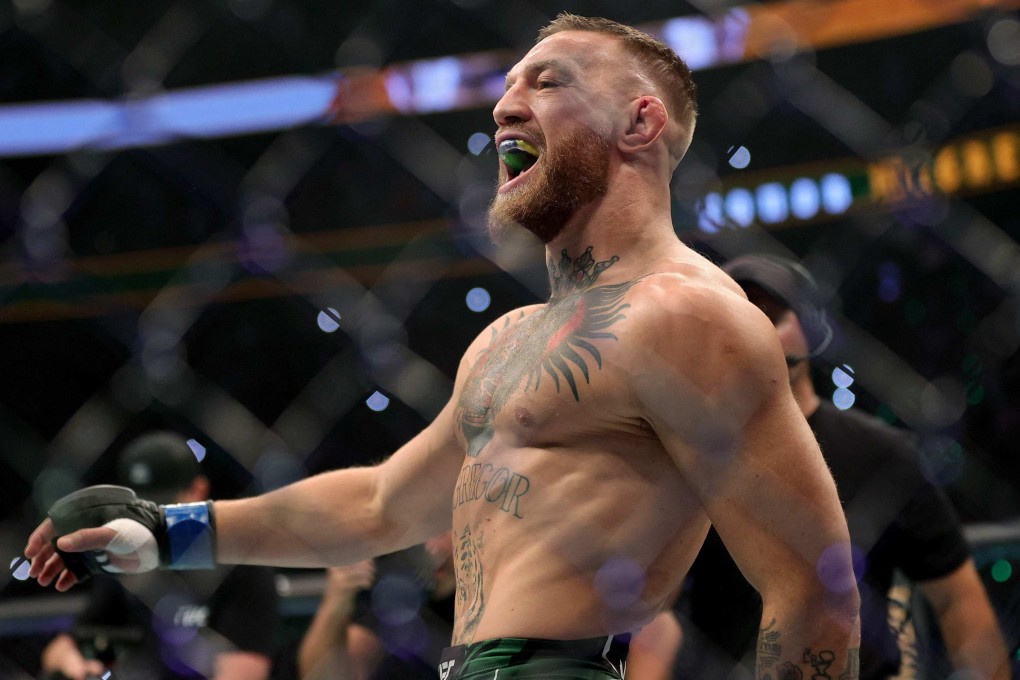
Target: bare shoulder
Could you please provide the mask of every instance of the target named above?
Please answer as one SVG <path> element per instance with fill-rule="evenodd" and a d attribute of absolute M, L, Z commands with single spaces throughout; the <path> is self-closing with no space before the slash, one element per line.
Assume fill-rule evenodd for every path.
<path fill-rule="evenodd" d="M 714 358 L 742 364 L 759 361 L 763 351 L 766 355 L 778 350 L 779 345 L 774 328 L 762 311 L 749 302 L 739 286 L 719 270 L 710 265 L 702 267 L 685 267 L 679 270 L 654 273 L 639 280 L 628 297 L 631 309 L 628 315 L 633 332 L 637 334 L 643 348 L 653 350 L 676 365 L 695 369 Z"/>
<path fill-rule="evenodd" d="M 707 263 L 647 275 L 639 281 L 629 295 L 628 332 L 633 334 L 632 351 L 627 359 L 634 393 L 653 421 L 661 409 L 681 406 L 686 412 L 705 419 L 745 419 L 768 396 L 788 387 L 788 378 L 781 348 L 774 328 L 762 311 L 749 302 L 738 286 L 720 270 Z"/>

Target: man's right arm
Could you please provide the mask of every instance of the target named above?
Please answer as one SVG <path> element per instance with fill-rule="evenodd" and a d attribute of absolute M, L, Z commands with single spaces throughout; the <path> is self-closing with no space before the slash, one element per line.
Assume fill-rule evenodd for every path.
<path fill-rule="evenodd" d="M 450 501 L 464 456 L 453 437 L 452 401 L 432 424 L 379 466 L 330 471 L 256 497 L 215 503 L 218 542 L 217 561 L 224 563 L 243 563 L 299 567 L 321 567 L 352 563 L 414 545 L 450 528 L 451 517 Z"/>
<path fill-rule="evenodd" d="M 455 439 L 453 413 L 456 402 L 452 399 L 432 423 L 382 464 L 372 467 L 337 470 L 311 477 L 262 495 L 241 500 L 219 501 L 214 504 L 216 559 L 217 563 L 301 567 L 321 567 L 351 563 L 420 543 L 450 527 L 451 516 L 449 503 L 463 459 L 463 449 Z M 58 590 L 65 591 L 78 582 L 51 545 L 56 532 L 49 518 L 30 536 L 25 553 L 33 562 L 29 574 L 45 587 L 55 581 Z M 112 542 L 125 540 L 112 528 L 101 526 L 72 532 L 60 538 L 58 546 L 64 551 L 113 550 Z M 134 552 L 121 560 L 137 563 Z"/>

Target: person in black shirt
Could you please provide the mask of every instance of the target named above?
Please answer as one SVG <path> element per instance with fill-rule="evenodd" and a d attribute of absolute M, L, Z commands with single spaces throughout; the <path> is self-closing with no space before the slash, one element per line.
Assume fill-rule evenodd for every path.
<path fill-rule="evenodd" d="M 787 357 L 792 388 L 833 474 L 847 516 L 861 598 L 860 680 L 886 679 L 899 673 L 901 659 L 897 641 L 888 623 L 888 595 L 897 568 L 918 585 L 934 611 L 954 667 L 978 670 L 980 678 L 1009 679 L 1007 652 L 995 616 L 963 536 L 960 522 L 944 493 L 924 476 L 917 449 L 909 434 L 858 411 L 841 411 L 818 397 L 811 381 L 809 359 L 825 349 L 833 330 L 818 299 L 817 283 L 798 262 L 773 256 L 753 255 L 734 259 L 723 268 L 774 323 Z M 757 645 L 767 644 L 767 631 L 759 631 L 761 600 L 730 558 L 714 529 L 709 535 L 690 572 L 681 604 L 693 626 L 686 630 L 679 664 L 697 678 L 744 677 L 735 667 L 744 665 L 750 678 Z"/>
<path fill-rule="evenodd" d="M 279 615 L 273 570 L 264 567 L 238 566 L 196 571 L 156 572 L 122 576 L 96 575 L 91 581 L 88 602 L 71 631 L 56 636 L 43 651 L 42 666 L 48 677 L 75 680 L 104 676 L 109 668 L 116 680 L 268 680 Z M 195 455 L 183 437 L 173 432 L 152 432 L 130 442 L 118 460 L 119 482 L 160 503 L 198 502 L 208 498 L 209 484 Z"/>

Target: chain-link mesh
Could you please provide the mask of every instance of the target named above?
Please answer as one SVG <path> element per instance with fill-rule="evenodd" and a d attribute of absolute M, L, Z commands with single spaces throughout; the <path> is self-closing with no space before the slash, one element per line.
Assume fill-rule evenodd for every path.
<path fill-rule="evenodd" d="M 274 132 L 134 147 L 128 138 L 65 153 L 0 159 L 0 341 L 5 359 L 0 398 L 2 554 L 18 555 L 29 530 L 53 500 L 85 484 L 110 480 L 115 453 L 140 432 L 166 426 L 191 436 L 209 451 L 204 463 L 219 497 L 261 492 L 321 470 L 378 461 L 428 422 L 447 399 L 461 350 L 495 316 L 546 295 L 540 248 L 529 240 L 495 251 L 484 233 L 484 215 L 496 173 L 492 148 L 468 150 L 471 133 L 492 133 L 491 115 L 481 108 L 429 115 L 353 116 L 350 101 L 331 115 L 361 122 L 322 126 L 323 120 Z M 847 398 L 919 433 L 930 470 L 969 520 L 1001 520 L 1020 509 L 1014 455 L 1020 419 L 1017 350 L 1020 340 L 1020 229 L 1015 210 L 1020 102 L 1020 26 L 1013 2 L 955 14 L 943 24 L 894 28 L 897 17 L 860 16 L 857 37 L 830 39 L 825 27 L 847 17 L 788 15 L 749 62 L 697 73 L 703 103 L 696 143 L 673 181 L 676 226 L 682 238 L 718 262 L 743 252 L 764 251 L 795 256 L 819 278 L 838 321 L 838 339 L 819 366 L 848 368 L 855 380 Z M 495 3 L 479 0 L 363 4 L 242 0 L 125 4 L 60 0 L 16 0 L 0 9 L 0 102 L 5 103 L 97 98 L 130 102 L 179 88 L 359 68 L 482 50 L 522 51 L 538 27 L 562 8 L 634 22 L 666 19 L 687 10 L 715 17 L 734 3 L 653 4 L 627 9 L 606 3 Z M 797 178 L 838 174 L 855 162 L 869 180 L 867 201 L 798 214 Z M 762 185 L 779 184 L 785 209 L 772 220 Z M 1001 130 L 977 149 L 966 136 Z M 5 577 L 4 599 L 28 591 Z M 16 632 L 20 615 L 3 619 L 1 632 Z M 826 374 L 817 381 L 826 398 L 835 391 Z M 473 289 L 491 304 L 464 303 Z"/>

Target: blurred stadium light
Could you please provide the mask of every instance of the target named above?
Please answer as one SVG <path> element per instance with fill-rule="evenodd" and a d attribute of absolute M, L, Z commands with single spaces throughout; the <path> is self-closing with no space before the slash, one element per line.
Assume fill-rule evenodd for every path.
<path fill-rule="evenodd" d="M 481 107 L 496 101 L 503 91 L 503 75 L 518 57 L 506 50 L 421 60 L 388 66 L 375 71 L 359 68 L 313 78 L 295 77 L 217 85 L 138 97 L 122 102 L 87 101 L 0 105 L 0 156 L 64 153 L 81 149 L 109 150 L 163 144 L 184 138 L 204 138 L 257 133 L 316 123 L 353 123 L 380 116 L 396 114 L 414 115 Z M 688 16 L 639 26 L 668 43 L 696 70 L 734 64 L 757 58 L 769 58 L 779 50 L 788 56 L 804 50 L 817 49 L 914 32 L 961 21 L 979 11 L 1020 6 L 1018 0 L 945 0 L 940 3 L 900 2 L 893 13 L 882 0 L 839 0 L 807 6 L 796 0 L 724 9 L 718 16 Z"/>

